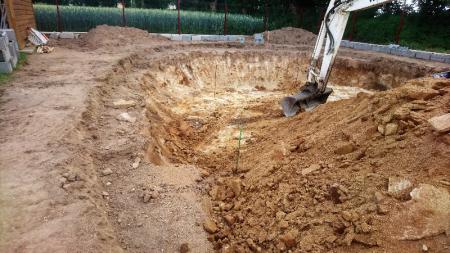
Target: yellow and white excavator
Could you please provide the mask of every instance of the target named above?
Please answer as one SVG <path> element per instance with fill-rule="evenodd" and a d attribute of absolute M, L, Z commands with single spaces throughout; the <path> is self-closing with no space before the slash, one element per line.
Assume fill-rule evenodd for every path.
<path fill-rule="evenodd" d="M 355 11 L 362 10 L 381 5 L 393 1 L 391 0 L 331 0 L 329 4 L 322 23 L 320 29 L 310 63 L 307 76 L 307 81 L 298 94 L 291 96 L 284 97 L 281 101 L 283 112 L 286 117 L 294 116 L 300 111 L 307 111 L 312 109 L 321 104 L 325 103 L 328 97 L 333 91 L 331 88 L 327 88 L 327 84 L 332 67 L 344 33 L 350 12 Z M 320 68 L 319 67 L 319 57 L 322 56 Z"/>

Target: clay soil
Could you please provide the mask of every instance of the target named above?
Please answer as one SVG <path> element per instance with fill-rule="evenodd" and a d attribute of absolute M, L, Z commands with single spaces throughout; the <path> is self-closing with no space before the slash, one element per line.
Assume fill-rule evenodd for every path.
<path fill-rule="evenodd" d="M 136 29 L 100 26 L 77 40 L 52 41 L 55 52 L 30 56 L 26 65 L 14 74 L 12 80 L 1 87 L 0 118 L 0 252 L 406 252 L 450 252 L 450 134 L 436 132 L 427 121 L 431 118 L 450 112 L 450 80 L 431 78 L 432 73 L 449 70 L 449 65 L 351 50 L 340 50 L 331 76 L 330 85 L 335 91 L 328 102 L 311 111 L 289 118 L 283 117 L 278 103 L 281 98 L 298 90 L 305 80 L 308 61 L 314 36 L 304 31 L 294 32 L 306 35 L 292 38 L 292 29 L 275 31 L 270 44 L 259 46 L 248 43 L 195 43 L 173 42 Z"/>

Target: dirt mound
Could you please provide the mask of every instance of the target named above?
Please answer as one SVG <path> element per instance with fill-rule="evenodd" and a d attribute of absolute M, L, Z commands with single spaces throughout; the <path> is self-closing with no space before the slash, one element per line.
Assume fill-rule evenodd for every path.
<path fill-rule="evenodd" d="M 164 38 L 150 34 L 146 31 L 140 29 L 129 27 L 123 27 L 103 25 L 100 25 L 95 28 L 91 30 L 81 38 L 86 44 L 90 49 L 103 48 L 109 48 L 113 47 L 119 50 L 121 46 L 142 41 L 151 39 L 155 40 L 165 40 Z"/>
<path fill-rule="evenodd" d="M 375 247 L 381 247 L 388 252 L 414 252 L 422 245 L 399 240 L 392 235 L 406 234 L 413 227 L 417 234 L 423 235 L 420 239 L 434 237 L 425 243 L 431 248 L 442 249 L 441 243 L 445 242 L 445 237 L 441 223 L 432 216 L 434 210 L 429 211 L 426 219 L 416 215 L 413 223 L 406 223 L 395 214 L 410 204 L 408 200 L 411 189 L 421 184 L 430 184 L 442 189 L 448 188 L 450 159 L 448 135 L 436 135 L 427 121 L 431 117 L 448 112 L 450 101 L 450 82 L 431 79 L 413 80 L 397 89 L 372 95 L 360 94 L 355 98 L 326 104 L 309 113 L 305 113 L 291 119 L 265 121 L 264 123 L 248 123 L 243 126 L 244 133 L 252 132 L 252 142 L 240 151 L 240 169 L 236 170 L 236 157 L 232 154 L 207 165 L 219 169 L 224 176 L 217 177 L 209 193 L 214 201 L 212 206 L 219 230 L 211 236 L 216 248 L 227 248 L 231 252 L 261 251 L 266 252 L 281 252 L 289 249 L 302 252 L 360 252 Z M 408 182 L 408 188 L 398 194 L 390 187 L 399 178 Z"/>
<path fill-rule="evenodd" d="M 314 45 L 316 38 L 315 34 L 306 30 L 300 28 L 286 27 L 281 29 L 270 31 L 268 39 L 266 33 L 265 37 L 270 43 L 281 44 L 296 45 L 303 44 L 310 45 Z"/>

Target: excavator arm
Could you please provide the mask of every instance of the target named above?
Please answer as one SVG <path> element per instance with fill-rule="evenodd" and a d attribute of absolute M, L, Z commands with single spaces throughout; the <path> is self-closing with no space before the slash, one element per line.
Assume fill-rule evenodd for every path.
<path fill-rule="evenodd" d="M 281 103 L 284 115 L 288 117 L 293 116 L 300 110 L 309 110 L 320 104 L 325 103 L 328 97 L 332 92 L 332 88 L 327 88 L 328 79 L 338 50 L 344 33 L 350 12 L 374 7 L 391 1 L 393 0 L 331 0 L 324 16 L 312 55 L 307 77 L 307 83 L 303 87 L 299 93 L 293 96 L 289 96 L 282 99 Z M 322 57 L 320 62 L 320 55 Z"/>

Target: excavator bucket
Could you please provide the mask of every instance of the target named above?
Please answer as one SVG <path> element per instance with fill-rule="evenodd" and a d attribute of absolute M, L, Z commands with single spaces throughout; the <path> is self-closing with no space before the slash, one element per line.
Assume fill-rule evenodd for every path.
<path fill-rule="evenodd" d="M 330 95 L 333 91 L 331 88 L 326 88 L 324 92 L 319 92 L 317 83 L 307 83 L 298 94 L 291 96 L 284 97 L 281 101 L 281 104 L 283 112 L 286 117 L 290 117 L 296 115 L 300 111 L 309 111 L 313 109 L 319 105 L 325 103 Z"/>

